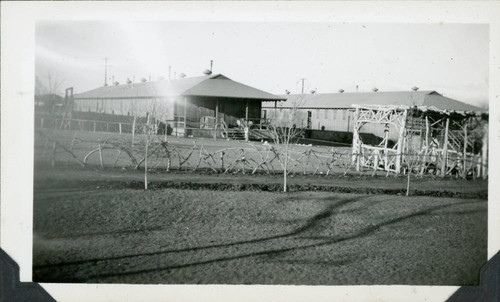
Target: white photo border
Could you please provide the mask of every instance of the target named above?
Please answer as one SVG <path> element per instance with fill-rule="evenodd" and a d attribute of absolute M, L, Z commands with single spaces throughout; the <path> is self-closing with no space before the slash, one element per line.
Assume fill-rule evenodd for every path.
<path fill-rule="evenodd" d="M 499 188 L 491 185 L 500 183 L 499 159 L 494 156 L 499 149 L 500 51 L 500 1 L 368 1 L 353 2 L 343 1 L 313 2 L 285 1 L 255 2 L 169 2 L 146 1 L 128 2 L 115 1 L 111 2 L 1 2 L 1 221 L 0 246 L 20 265 L 20 279 L 24 282 L 31 282 L 32 268 L 33 169 L 34 108 L 33 104 L 35 69 L 35 21 L 42 20 L 173 21 L 208 21 L 299 22 L 394 23 L 472 23 L 489 24 L 490 49 L 489 92 L 490 128 L 489 132 L 490 154 L 488 221 L 488 260 L 500 250 L 500 219 Z M 253 285 L 135 285 L 113 284 L 55 284 L 41 283 L 43 287 L 58 301 L 234 301 L 322 301 L 326 300 L 345 301 L 444 301 L 457 290 L 457 286 L 277 286 Z"/>

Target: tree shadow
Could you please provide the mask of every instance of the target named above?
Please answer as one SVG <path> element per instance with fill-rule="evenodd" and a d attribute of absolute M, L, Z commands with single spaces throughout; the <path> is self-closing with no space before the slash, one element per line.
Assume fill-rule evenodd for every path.
<path fill-rule="evenodd" d="M 358 197 L 345 199 L 329 205 L 319 213 L 310 218 L 308 218 L 305 224 L 289 232 L 281 234 L 259 238 L 247 240 L 236 241 L 228 243 L 218 244 L 214 244 L 202 246 L 177 249 L 167 249 L 159 251 L 147 253 L 143 253 L 123 255 L 119 256 L 95 258 L 75 261 L 58 263 L 54 263 L 42 265 L 37 265 L 32 268 L 38 269 L 57 266 L 78 265 L 100 261 L 115 260 L 145 256 L 155 256 L 169 253 L 173 253 L 197 251 L 213 248 L 224 248 L 238 245 L 258 243 L 276 239 L 289 237 L 297 235 L 302 232 L 315 227 L 323 220 L 333 215 L 336 209 L 352 202 L 356 202 L 367 197 L 365 196 Z M 334 201 L 338 198 L 333 198 L 323 198 L 329 201 Z"/>
<path fill-rule="evenodd" d="M 322 241 L 308 244 L 302 244 L 297 246 L 272 249 L 256 252 L 243 253 L 239 255 L 218 257 L 213 259 L 173 265 L 120 272 L 100 273 L 89 275 L 89 281 L 95 281 L 102 278 L 127 276 L 132 275 L 151 273 L 210 264 L 253 257 L 265 256 L 271 258 L 276 257 L 291 251 L 295 251 L 324 246 L 367 237 L 373 234 L 380 228 L 386 226 L 395 224 L 413 218 L 432 214 L 435 211 L 444 209 L 459 205 L 476 203 L 476 201 L 465 201 L 448 204 L 439 205 L 424 209 L 408 214 L 396 217 L 376 224 L 371 224 L 347 235 L 331 236 L 298 236 L 309 230 L 313 230 L 326 219 L 337 213 L 336 210 L 349 203 L 358 201 L 367 197 L 357 197 L 345 199 L 333 204 L 326 206 L 322 211 L 308 219 L 305 224 L 287 233 L 255 239 L 231 242 L 232 243 L 210 245 L 180 249 L 166 250 L 155 252 L 104 258 L 100 258 L 46 265 L 35 267 L 38 269 L 58 266 L 77 265 L 100 261 L 112 261 L 127 258 L 143 256 L 155 256 L 169 253 L 173 253 L 189 251 L 196 251 L 213 248 L 220 248 L 253 243 L 260 243 L 276 239 L 294 237 L 298 239 L 312 239 Z M 64 277 L 53 281 L 62 282 L 71 282 L 75 280 L 71 277 Z"/>

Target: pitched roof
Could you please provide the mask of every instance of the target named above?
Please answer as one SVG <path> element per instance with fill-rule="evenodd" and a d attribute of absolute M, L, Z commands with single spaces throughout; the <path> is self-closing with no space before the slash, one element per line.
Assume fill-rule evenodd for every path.
<path fill-rule="evenodd" d="M 333 109 L 350 108 L 354 105 L 404 106 L 433 107 L 441 110 L 462 111 L 484 111 L 484 109 L 445 97 L 434 91 L 394 91 L 392 92 L 366 92 L 344 93 L 306 94 L 308 95 L 287 95 L 287 101 L 278 104 L 278 107 L 293 107 L 295 102 L 297 107 L 302 108 L 329 108 Z M 274 107 L 274 105 L 263 104 L 264 107 Z"/>
<path fill-rule="evenodd" d="M 116 98 L 138 98 L 161 97 L 190 96 L 197 96 L 220 97 L 250 99 L 269 100 L 284 100 L 285 98 L 236 82 L 220 74 L 195 77 L 183 78 L 172 80 L 164 80 L 152 82 L 128 84 L 102 87 L 79 94 L 75 95 L 75 99 Z"/>

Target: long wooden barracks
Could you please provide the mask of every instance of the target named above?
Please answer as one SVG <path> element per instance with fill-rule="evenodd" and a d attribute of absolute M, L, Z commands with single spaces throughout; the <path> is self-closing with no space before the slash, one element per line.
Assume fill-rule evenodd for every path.
<path fill-rule="evenodd" d="M 136 117 L 144 117 L 151 115 L 156 123 L 164 123 L 175 129 L 175 133 L 184 134 L 186 129 L 213 128 L 216 123 L 224 123 L 226 127 L 233 127 L 237 125 L 237 121 L 243 119 L 254 124 L 261 124 L 261 110 L 263 101 L 282 101 L 286 99 L 237 82 L 221 74 L 214 74 L 195 77 L 188 77 L 169 80 L 165 80 L 100 87 L 74 96 L 73 114 L 91 112 L 106 115 L 114 115 Z"/>

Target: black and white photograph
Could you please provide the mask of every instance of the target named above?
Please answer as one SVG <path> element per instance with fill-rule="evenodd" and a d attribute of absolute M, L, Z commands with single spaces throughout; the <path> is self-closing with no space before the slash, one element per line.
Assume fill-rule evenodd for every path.
<path fill-rule="evenodd" d="M 491 177 L 496 174 L 493 142 L 498 140 L 496 115 L 492 111 L 492 26 L 485 22 L 393 22 L 367 18 L 367 22 L 324 17 L 299 19 L 266 17 L 258 18 L 135 18 L 129 8 L 130 17 L 101 13 L 65 19 L 63 9 L 52 18 L 36 18 L 33 28 L 30 89 L 30 113 L 11 109 L 6 120 L 2 95 L 2 131 L 15 132 L 14 117 L 27 125 L 30 143 L 8 154 L 2 134 L 2 172 L 17 164 L 32 173 L 19 195 L 31 205 L 21 208 L 28 222 L 18 227 L 30 230 L 27 275 L 47 289 L 57 286 L 141 286 L 212 286 L 214 290 L 243 285 L 315 289 L 349 286 L 378 286 L 397 285 L 410 288 L 454 288 L 480 285 L 480 270 L 492 256 L 492 224 Z M 21 182 L 13 175 L 2 174 L 2 182 Z M 10 218 L 2 204 L 2 224 Z M 2 230 L 2 241 L 15 239 Z M 12 93 L 28 98 L 21 90 Z M 219 9 L 218 16 L 232 10 Z"/>
<path fill-rule="evenodd" d="M 34 282 L 81 283 L 362 285 L 383 284 L 434 285 L 472 285 L 478 282 L 478 270 L 487 260 L 488 95 L 488 25 L 461 25 L 294 23 L 41 21 L 36 26 L 33 265 Z"/>

